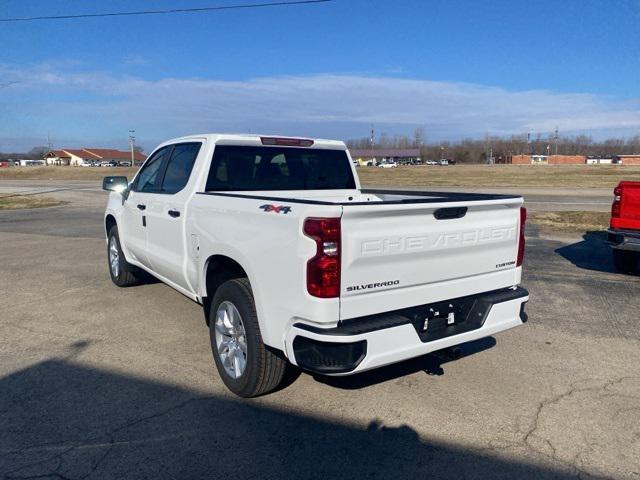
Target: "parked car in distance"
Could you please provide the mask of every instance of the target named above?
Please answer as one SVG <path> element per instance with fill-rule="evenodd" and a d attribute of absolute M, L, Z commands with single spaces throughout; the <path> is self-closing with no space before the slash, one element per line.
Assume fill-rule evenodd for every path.
<path fill-rule="evenodd" d="M 85 167 L 89 167 L 93 166 L 93 162 L 92 162 L 88 160 L 84 160 L 80 165 L 80 166 Z"/>
<path fill-rule="evenodd" d="M 640 182 L 622 181 L 614 190 L 614 200 L 612 206 L 610 225 L 607 235 L 607 241 L 612 247 L 613 262 L 616 269 L 621 272 L 630 273 L 636 271 L 640 268 Z"/>
<path fill-rule="evenodd" d="M 287 380 L 286 372 L 294 366 L 319 375 L 351 375 L 489 336 L 524 323 L 528 292 L 520 286 L 525 245 L 524 230 L 526 215 L 521 196 L 363 189 L 345 144 L 341 141 L 247 135 L 208 134 L 174 139 L 157 146 L 130 183 L 125 176 L 106 176 L 102 187 L 110 192 L 104 218 L 109 273 L 115 286 L 134 286 L 146 271 L 203 306 L 215 365 L 224 384 L 238 396 L 251 397 L 270 392 Z"/>
<path fill-rule="evenodd" d="M 397 162 L 386 160 L 377 164 L 377 167 L 380 168 L 397 168 L 398 166 Z"/>
<path fill-rule="evenodd" d="M 438 162 L 437 162 L 433 160 L 426 160 L 425 163 L 427 165 L 438 165 Z"/>
<path fill-rule="evenodd" d="M 118 163 L 118 166 L 123 167 L 131 167 L 131 162 L 125 161 L 123 161 Z"/>

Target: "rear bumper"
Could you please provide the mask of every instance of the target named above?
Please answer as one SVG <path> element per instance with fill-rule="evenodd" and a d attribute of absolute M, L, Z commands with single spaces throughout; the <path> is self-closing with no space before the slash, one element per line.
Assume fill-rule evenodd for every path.
<path fill-rule="evenodd" d="M 636 251 L 640 251 L 640 231 L 609 229 L 607 232 L 607 243 L 613 248 L 624 250 Z"/>
<path fill-rule="evenodd" d="M 438 350 L 485 337 L 522 324 L 528 320 L 523 306 L 529 300 L 528 291 L 520 287 L 509 288 L 402 310 L 345 321 L 333 328 L 322 328 L 300 322 L 292 324 L 286 336 L 286 347 L 289 360 L 295 365 L 312 372 L 331 375 L 349 375 L 416 357 Z M 453 312 L 452 323 L 448 324 L 447 314 L 449 310 Z M 434 316 L 440 310 L 445 311 L 444 315 Z M 424 331 L 425 319 L 431 316 L 426 327 Z"/>

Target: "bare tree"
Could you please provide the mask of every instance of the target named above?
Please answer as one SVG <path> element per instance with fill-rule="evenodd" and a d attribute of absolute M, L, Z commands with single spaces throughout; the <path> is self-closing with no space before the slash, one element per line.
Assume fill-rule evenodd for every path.
<path fill-rule="evenodd" d="M 35 146 L 28 151 L 26 155 L 31 159 L 42 159 L 43 156 L 48 152 L 48 148 L 45 146 Z"/>
<path fill-rule="evenodd" d="M 420 127 L 417 127 L 414 131 L 413 142 L 412 146 L 415 148 L 421 148 L 425 142 L 425 135 L 424 128 Z"/>
<path fill-rule="evenodd" d="M 373 148 L 420 148 L 422 158 L 435 160 L 440 159 L 442 154 L 461 163 L 483 163 L 486 159 L 487 153 L 490 148 L 495 158 L 504 158 L 510 155 L 525 154 L 547 154 L 547 145 L 555 145 L 554 134 L 535 134 L 529 144 L 527 134 L 513 135 L 509 137 L 487 136 L 482 139 L 464 138 L 456 142 L 427 143 L 424 139 L 424 133 L 415 131 L 412 139 L 402 135 L 394 135 L 391 139 L 387 133 L 382 133 Z M 558 154 L 562 155 L 609 156 L 624 154 L 640 154 L 640 135 L 627 138 L 611 138 L 595 141 L 591 136 L 585 135 L 563 136 L 558 138 Z M 370 148 L 370 138 L 361 138 L 346 141 L 348 146 L 355 149 Z M 418 141 L 421 136 L 422 140 Z"/>

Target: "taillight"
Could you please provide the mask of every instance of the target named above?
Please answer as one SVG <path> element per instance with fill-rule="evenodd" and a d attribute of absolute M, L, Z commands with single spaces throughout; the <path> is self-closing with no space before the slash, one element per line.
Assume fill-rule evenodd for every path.
<path fill-rule="evenodd" d="M 524 258 L 525 248 L 525 227 L 527 216 L 527 211 L 525 207 L 520 207 L 520 226 L 519 233 L 518 246 L 517 259 L 516 266 L 521 266 L 523 262 Z"/>
<path fill-rule="evenodd" d="M 611 215 L 612 218 L 621 218 L 621 204 L 623 192 L 622 186 L 618 185 L 614 190 L 614 199 L 612 204 Z"/>
<path fill-rule="evenodd" d="M 341 269 L 340 263 L 341 241 L 341 227 L 340 218 L 307 218 L 304 223 L 304 234 L 316 241 L 316 255 L 307 262 L 307 290 L 312 296 L 323 298 L 334 298 L 339 296 Z"/>

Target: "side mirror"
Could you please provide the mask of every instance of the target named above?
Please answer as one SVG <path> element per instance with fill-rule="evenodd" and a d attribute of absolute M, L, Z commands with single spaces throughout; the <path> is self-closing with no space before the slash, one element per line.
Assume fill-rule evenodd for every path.
<path fill-rule="evenodd" d="M 128 187 L 128 182 L 127 177 L 123 176 L 109 176 L 103 178 L 102 189 L 108 191 L 113 191 L 119 193 L 123 193 Z"/>

